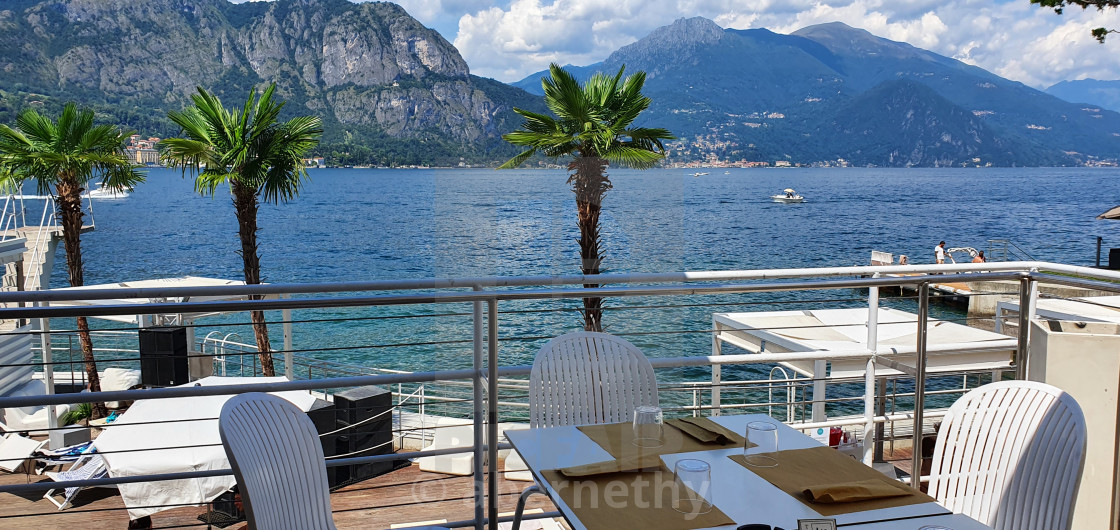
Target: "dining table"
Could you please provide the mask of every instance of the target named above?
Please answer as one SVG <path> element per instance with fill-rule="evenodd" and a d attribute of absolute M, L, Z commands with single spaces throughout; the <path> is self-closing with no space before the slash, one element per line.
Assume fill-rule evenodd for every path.
<path fill-rule="evenodd" d="M 991 528 L 962 514 L 954 514 L 929 497 L 851 457 L 822 444 L 798 430 L 760 413 L 692 419 L 684 426 L 680 420 L 666 420 L 658 447 L 641 447 L 635 443 L 631 424 L 565 426 L 505 431 L 508 440 L 519 453 L 536 480 L 574 530 L 647 526 L 667 530 L 690 530 L 708 528 L 734 529 L 746 525 L 764 525 L 774 529 L 799 530 L 799 520 L 834 520 L 837 528 L 865 530 L 907 529 L 985 530 Z M 680 510 L 673 498 L 676 463 L 683 459 L 701 460 L 710 467 L 710 480 L 700 492 L 711 511 Z M 744 459 L 744 435 L 750 422 L 770 422 L 777 428 L 777 451 L 765 453 L 773 458 L 774 466 L 758 467 Z M 889 492 L 881 498 L 845 497 L 832 493 L 852 491 L 851 485 Z M 717 440 L 702 441 L 689 434 L 695 424 L 721 436 Z M 810 497 L 824 491 L 824 496 Z"/>

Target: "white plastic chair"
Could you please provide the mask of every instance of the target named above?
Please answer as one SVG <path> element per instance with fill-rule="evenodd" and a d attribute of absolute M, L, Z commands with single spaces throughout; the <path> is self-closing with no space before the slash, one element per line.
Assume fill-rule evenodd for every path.
<path fill-rule="evenodd" d="M 242 496 L 249 528 L 259 530 L 279 530 L 292 528 L 334 530 L 324 456 L 316 429 L 308 416 L 293 404 L 281 398 L 263 393 L 245 393 L 232 398 L 223 405 L 219 421 L 219 432 Z"/>
<path fill-rule="evenodd" d="M 555 337 L 544 345 L 537 355 L 531 371 L 529 402 L 531 427 L 545 427 L 610 423 L 631 421 L 634 409 L 641 405 L 659 405 L 655 374 L 649 361 L 633 344 L 619 337 L 597 332 L 575 332 Z"/>
<path fill-rule="evenodd" d="M 573 332 L 553 338 L 541 348 L 536 357 L 530 375 L 529 404 L 530 428 L 627 422 L 632 421 L 633 410 L 639 406 L 659 406 L 659 401 L 655 374 L 649 361 L 633 344 L 616 336 L 595 332 Z M 512 526 L 514 530 L 518 530 L 528 497 L 533 494 L 543 492 L 539 486 L 535 485 L 524 490 L 519 499 Z"/>
<path fill-rule="evenodd" d="M 1084 465 L 1086 440 L 1085 420 L 1081 409 L 1071 396 L 1052 386 L 1032 381 L 1005 381 L 982 386 L 967 393 L 950 408 L 939 431 L 932 464 L 929 493 L 948 509 L 971 517 L 997 530 L 1030 529 L 1065 530 L 1070 528 L 1074 501 Z"/>
<path fill-rule="evenodd" d="M 283 530 L 297 528 L 304 530 L 332 530 L 336 528 L 333 521 L 324 456 L 318 434 L 310 418 L 296 406 L 282 398 L 262 393 L 247 393 L 233 397 L 225 403 L 220 414 L 219 432 L 239 488 L 250 530 Z M 437 526 L 422 526 L 413 530 L 448 530 Z"/>
<path fill-rule="evenodd" d="M 473 474 L 474 455 L 470 453 L 457 453 L 459 454 L 419 457 L 417 462 L 421 471 L 465 476 Z M 423 447 L 425 451 L 430 450 L 473 447 L 474 441 L 474 429 L 470 424 L 464 425 L 451 425 L 437 426 L 433 439 L 433 444 Z"/>

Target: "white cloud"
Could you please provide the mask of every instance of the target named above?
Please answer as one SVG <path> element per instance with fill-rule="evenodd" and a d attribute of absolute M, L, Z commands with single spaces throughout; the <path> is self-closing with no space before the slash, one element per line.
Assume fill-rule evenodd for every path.
<path fill-rule="evenodd" d="M 1091 27 L 1120 27 L 1120 12 L 1070 9 L 1060 16 L 1022 0 L 993 1 L 989 0 L 679 0 L 673 3 L 632 0 L 514 0 L 503 6 L 469 0 L 402 0 L 402 5 L 425 23 L 463 8 L 454 41 L 474 73 L 510 82 L 545 68 L 549 62 L 583 65 L 603 60 L 611 52 L 680 17 L 705 16 L 725 27 L 740 29 L 764 27 L 784 34 L 815 23 L 840 21 L 889 39 L 902 41 L 974 64 L 1006 77 L 1042 88 L 1060 80 L 1090 77 L 1120 80 L 1120 34 L 1101 46 L 1089 34 Z"/>

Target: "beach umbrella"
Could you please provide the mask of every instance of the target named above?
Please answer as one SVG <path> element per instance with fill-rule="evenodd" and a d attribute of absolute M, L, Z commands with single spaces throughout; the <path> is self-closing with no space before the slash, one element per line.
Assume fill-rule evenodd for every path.
<path fill-rule="evenodd" d="M 1120 206 L 1116 206 L 1101 214 L 1096 217 L 1096 219 L 1108 219 L 1115 220 L 1120 219 Z"/>

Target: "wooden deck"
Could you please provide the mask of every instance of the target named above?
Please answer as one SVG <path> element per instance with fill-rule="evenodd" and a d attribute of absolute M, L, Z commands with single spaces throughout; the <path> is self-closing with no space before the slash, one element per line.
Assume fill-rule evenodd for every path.
<path fill-rule="evenodd" d="M 341 489 L 331 495 L 336 525 L 340 528 L 370 529 L 389 528 L 391 524 L 437 520 L 455 521 L 472 519 L 474 514 L 473 497 L 473 478 L 423 472 L 414 465 Z M 123 530 L 128 528 L 129 519 L 121 499 L 114 489 L 92 488 L 80 492 L 71 508 L 61 512 L 40 494 L 25 496 L 0 493 L 0 528 L 67 529 L 108 529 Z M 206 508 L 193 506 L 177 508 L 152 515 L 152 528 L 208 528 L 198 517 L 206 513 Z M 529 482 L 499 480 L 499 511 L 513 512 L 519 495 Z M 0 472 L 0 484 L 6 485 L 49 480 L 43 475 L 7 474 Z M 527 506 L 550 511 L 555 509 L 545 496 L 534 495 Z M 227 528 L 240 529 L 244 522 Z"/>

